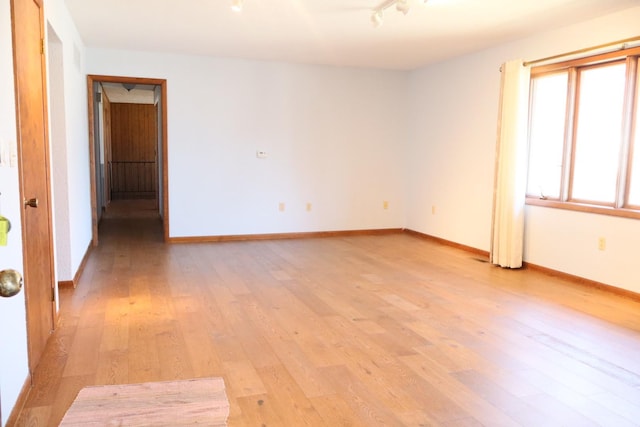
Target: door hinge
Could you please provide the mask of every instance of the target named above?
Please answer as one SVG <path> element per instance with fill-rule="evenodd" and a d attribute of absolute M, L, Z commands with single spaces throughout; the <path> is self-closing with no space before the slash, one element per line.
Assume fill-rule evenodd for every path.
<path fill-rule="evenodd" d="M 45 52 L 44 41 L 44 40 L 45 39 L 41 38 L 40 49 L 41 47 L 41 53 L 43 56 Z"/>
<path fill-rule="evenodd" d="M 55 303 L 56 302 L 55 293 L 55 287 L 51 287 L 51 302 Z"/>

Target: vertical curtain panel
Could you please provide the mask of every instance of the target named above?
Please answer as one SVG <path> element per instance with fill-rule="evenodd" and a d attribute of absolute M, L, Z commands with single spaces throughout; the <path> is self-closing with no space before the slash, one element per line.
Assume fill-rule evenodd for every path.
<path fill-rule="evenodd" d="M 491 263 L 506 268 L 520 268 L 523 262 L 524 212 L 527 174 L 528 138 L 528 119 L 530 68 L 523 66 L 523 60 L 513 60 L 501 65 L 502 77 L 496 151 L 496 161 L 491 249 L 490 254 Z"/>

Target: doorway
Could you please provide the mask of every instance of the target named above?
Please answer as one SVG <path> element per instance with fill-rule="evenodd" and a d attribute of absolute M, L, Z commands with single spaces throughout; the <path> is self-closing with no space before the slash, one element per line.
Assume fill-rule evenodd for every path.
<path fill-rule="evenodd" d="M 165 242 L 169 237 L 167 171 L 167 111 L 166 80 L 162 79 L 88 75 L 92 205 L 93 245 L 98 245 L 98 225 L 106 208 L 110 206 L 114 209 L 155 209 L 162 221 Z M 119 102 L 123 91 L 146 97 L 151 96 L 152 101 L 136 102 Z"/>
<path fill-rule="evenodd" d="M 13 37 L 18 147 L 18 168 L 20 183 L 20 194 L 25 203 L 22 214 L 23 270 L 26 307 L 29 367 L 32 377 L 50 335 L 54 327 L 55 305 L 55 283 L 50 174 L 50 157 L 48 141 L 46 67 L 42 43 L 44 36 L 44 17 L 42 0 L 29 1 L 12 1 L 12 29 Z"/>

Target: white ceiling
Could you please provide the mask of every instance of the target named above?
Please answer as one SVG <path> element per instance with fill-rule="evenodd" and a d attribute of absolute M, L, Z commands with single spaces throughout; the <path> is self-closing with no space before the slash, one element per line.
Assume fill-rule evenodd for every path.
<path fill-rule="evenodd" d="M 305 63 L 406 70 L 524 37 L 534 33 L 581 21 L 640 4 L 640 0 L 430 0 L 425 4 L 420 0 L 409 0 L 412 7 L 406 16 L 391 8 L 385 11 L 384 25 L 375 29 L 370 20 L 372 10 L 383 4 L 385 0 L 244 0 L 244 9 L 240 14 L 230 11 L 231 0 L 65 0 L 86 45 L 90 47 L 157 51 Z"/>
<path fill-rule="evenodd" d="M 128 90 L 120 83 L 112 83 L 102 82 L 102 87 L 108 98 L 111 103 L 124 103 L 147 104 L 155 104 L 155 94 L 153 85 L 135 85 L 132 89 Z"/>

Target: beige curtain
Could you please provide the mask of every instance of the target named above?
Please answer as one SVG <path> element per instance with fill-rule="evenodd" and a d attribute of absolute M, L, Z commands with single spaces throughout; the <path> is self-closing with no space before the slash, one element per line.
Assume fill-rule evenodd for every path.
<path fill-rule="evenodd" d="M 523 259 L 524 213 L 527 172 L 527 139 L 530 69 L 524 66 L 522 60 L 514 60 L 503 64 L 501 69 L 502 77 L 497 139 L 492 234 L 490 257 L 493 264 L 509 268 L 521 268 Z"/>

